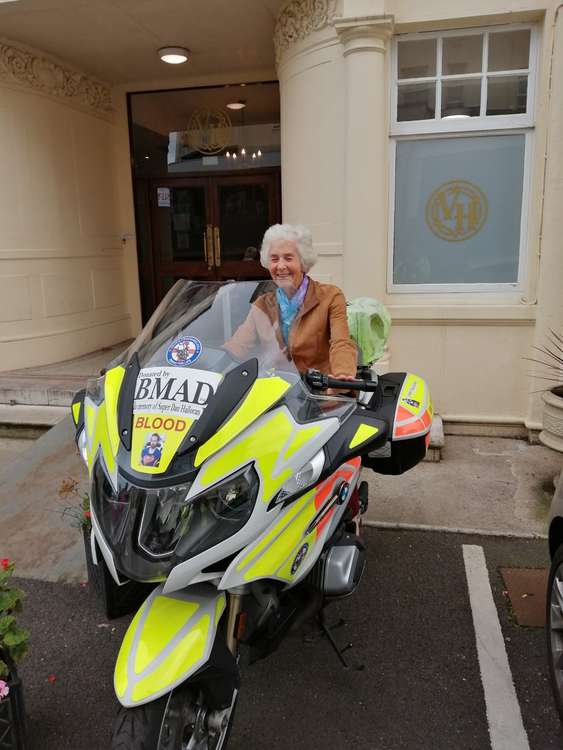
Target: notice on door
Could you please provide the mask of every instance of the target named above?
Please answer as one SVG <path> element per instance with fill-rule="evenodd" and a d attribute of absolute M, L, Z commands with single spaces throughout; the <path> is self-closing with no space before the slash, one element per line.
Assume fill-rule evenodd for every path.
<path fill-rule="evenodd" d="M 166 187 L 157 187 L 157 203 L 158 207 L 170 207 L 170 188 Z"/>

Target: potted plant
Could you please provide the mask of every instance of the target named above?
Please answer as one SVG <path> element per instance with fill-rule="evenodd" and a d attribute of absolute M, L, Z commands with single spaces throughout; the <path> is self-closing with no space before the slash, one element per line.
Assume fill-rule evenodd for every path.
<path fill-rule="evenodd" d="M 17 625 L 16 614 L 22 610 L 23 592 L 12 585 L 10 580 L 14 570 L 14 563 L 6 558 L 0 560 L 0 747 L 10 750 L 24 750 L 25 734 L 23 696 L 21 681 L 18 675 L 16 664 L 26 653 L 29 633 Z"/>
<path fill-rule="evenodd" d="M 533 375 L 537 378 L 553 384 L 542 392 L 542 398 L 544 402 L 543 427 L 538 439 L 545 445 L 555 450 L 563 452 L 563 337 L 551 330 L 547 338 L 549 342 L 544 346 L 535 348 L 541 354 L 542 358 L 530 358 L 535 363 L 540 365 L 544 368 Z"/>

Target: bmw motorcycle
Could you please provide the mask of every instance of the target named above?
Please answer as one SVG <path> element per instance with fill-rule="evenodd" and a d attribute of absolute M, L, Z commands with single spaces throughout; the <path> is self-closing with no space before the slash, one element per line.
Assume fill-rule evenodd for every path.
<path fill-rule="evenodd" d="M 73 400 L 72 408 L 77 443 L 89 470 L 92 560 L 102 573 L 108 615 L 124 614 L 141 595 L 144 599 L 126 631 L 115 665 L 114 685 L 120 708 L 112 734 L 112 750 L 221 750 L 226 748 L 239 692 L 241 666 L 271 654 L 291 630 L 314 618 L 345 664 L 324 618 L 326 604 L 355 592 L 364 569 L 366 554 L 361 535 L 361 516 L 368 507 L 367 482 L 359 482 L 362 465 L 385 475 L 403 473 L 425 457 L 433 410 L 425 381 L 413 374 L 394 373 L 376 378 L 361 368 L 355 381 L 340 382 L 314 370 L 302 375 L 288 357 L 279 333 L 253 303 L 268 290 L 269 282 L 208 283 L 177 281 L 129 349 Z M 240 362 L 229 351 L 240 325 L 251 325 L 257 328 L 256 347 Z M 342 388 L 353 391 L 353 397 L 330 390 Z"/>

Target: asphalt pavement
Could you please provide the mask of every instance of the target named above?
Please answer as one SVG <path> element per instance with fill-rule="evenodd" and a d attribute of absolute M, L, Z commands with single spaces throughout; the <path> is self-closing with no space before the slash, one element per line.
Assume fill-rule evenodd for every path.
<path fill-rule="evenodd" d="M 542 629 L 518 627 L 508 605 L 499 571 L 500 567 L 544 567 L 548 564 L 546 543 L 542 540 L 517 540 L 444 533 L 367 529 L 368 567 L 356 595 L 331 605 L 329 619 L 345 618 L 347 625 L 334 633 L 339 643 L 353 642 L 354 647 L 347 655 L 352 663 L 365 669 L 342 669 L 326 640 L 305 644 L 302 633 L 293 635 L 268 659 L 245 669 L 230 750 L 350 750 L 394 750 L 428 748 L 435 750 L 486 750 L 490 745 L 487 712 L 463 558 L 463 545 L 482 546 L 530 750 L 553 750 L 563 747 L 563 735 L 553 706 L 546 670 L 545 636 Z M 29 750 L 106 750 L 117 705 L 112 686 L 113 664 L 130 617 L 107 622 L 88 585 L 52 583 L 22 578 L 20 584 L 27 594 L 22 622 L 32 630 L 31 651 L 21 665 L 29 723 Z"/>

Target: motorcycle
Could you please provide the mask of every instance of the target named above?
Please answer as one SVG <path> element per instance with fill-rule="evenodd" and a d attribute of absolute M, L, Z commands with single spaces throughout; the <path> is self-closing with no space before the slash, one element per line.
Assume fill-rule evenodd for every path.
<path fill-rule="evenodd" d="M 242 665 L 272 654 L 289 632 L 314 618 L 345 666 L 347 661 L 335 642 L 324 616 L 327 604 L 355 592 L 365 568 L 366 551 L 361 535 L 361 518 L 368 505 L 367 483 L 359 480 L 362 466 L 384 474 L 401 474 L 423 459 L 429 442 L 433 408 L 427 387 L 419 376 L 397 372 L 378 377 L 361 367 L 356 380 L 341 382 L 319 372 L 300 373 L 288 355 L 278 331 L 254 302 L 267 291 L 269 282 L 206 283 L 178 281 L 165 297 L 142 332 L 124 354 L 74 398 L 72 408 L 77 444 L 88 468 L 92 530 L 90 544 L 93 561 L 102 572 L 109 616 L 130 611 L 136 598 L 144 598 L 125 635 L 115 664 L 114 687 L 120 706 L 112 734 L 112 750 L 223 750 L 227 745 L 238 697 Z M 256 345 L 241 362 L 229 350 L 241 325 L 255 327 Z M 347 389 L 351 396 L 327 389 Z"/>

